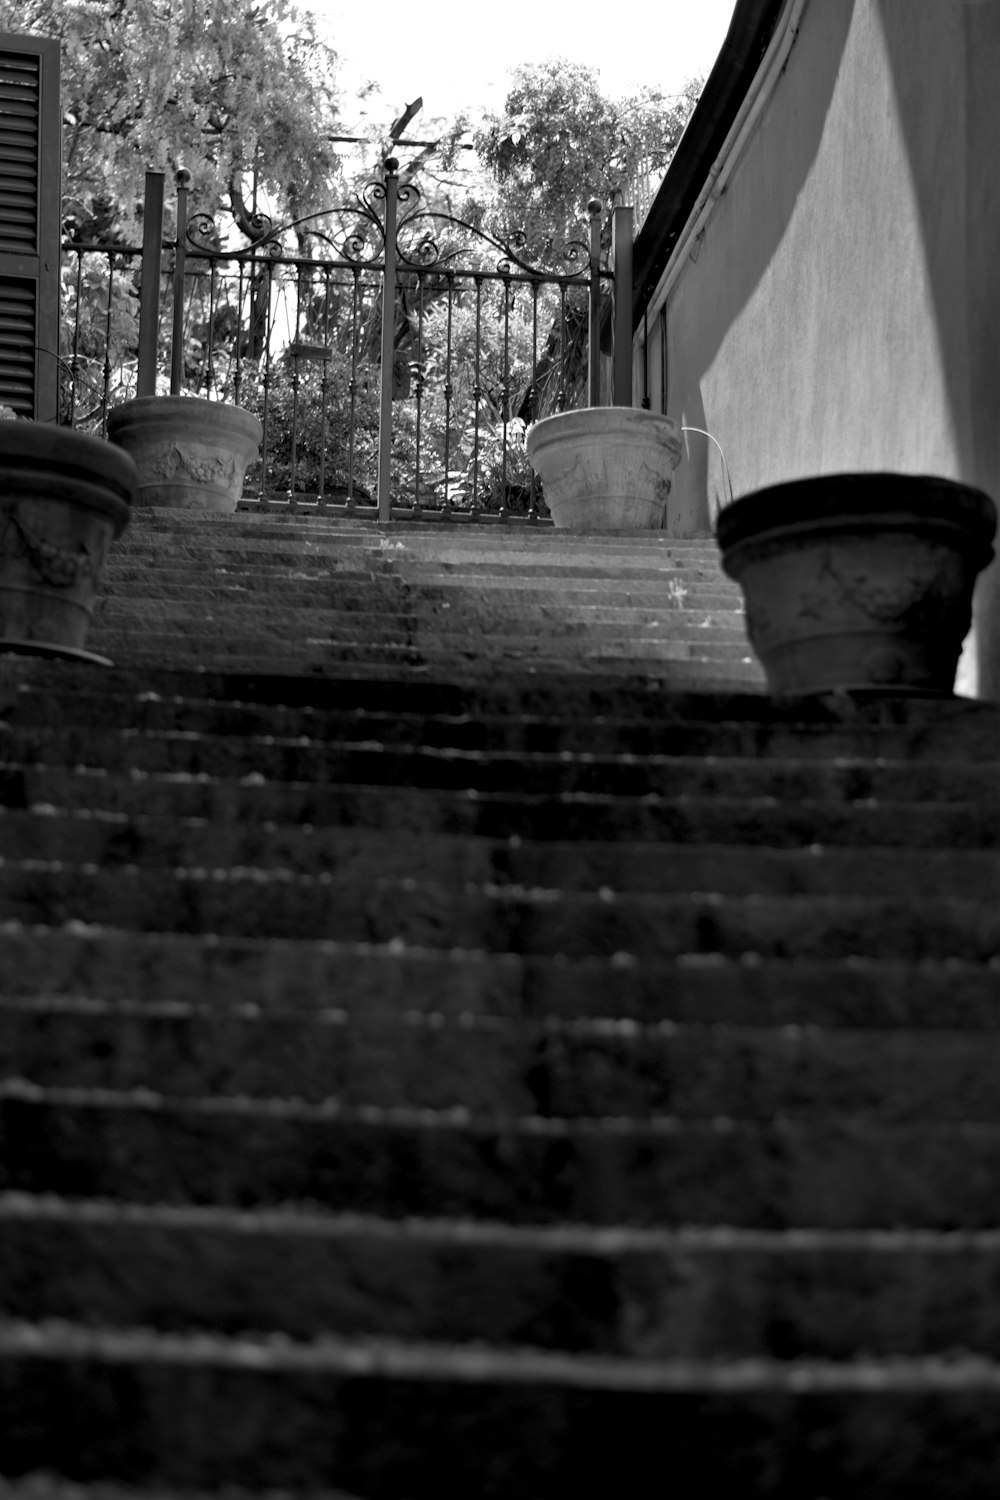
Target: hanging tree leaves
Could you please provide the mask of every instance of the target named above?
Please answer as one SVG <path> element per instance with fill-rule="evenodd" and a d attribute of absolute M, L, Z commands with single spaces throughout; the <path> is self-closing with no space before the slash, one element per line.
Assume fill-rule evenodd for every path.
<path fill-rule="evenodd" d="M 586 202 L 595 195 L 608 208 L 616 202 L 630 202 L 637 177 L 647 173 L 662 176 L 698 96 L 700 82 L 692 81 L 680 95 L 669 96 L 648 88 L 619 101 L 604 95 L 597 75 L 587 67 L 558 60 L 522 66 L 514 71 L 502 115 L 487 115 L 474 138 L 476 151 L 492 180 L 496 197 L 489 211 L 489 221 L 502 236 L 523 232 L 528 249 L 541 254 L 549 244 L 557 247 L 586 233 Z"/>
<path fill-rule="evenodd" d="M 253 173 L 278 211 L 291 217 L 329 199 L 338 172 L 330 140 L 336 121 L 335 53 L 317 37 L 314 18 L 297 10 L 288 0 L 5 0 L 0 0 L 0 29 L 40 33 L 61 39 L 64 157 L 63 204 L 69 229 L 79 237 L 134 236 L 146 168 L 191 171 L 193 206 L 213 213 Z"/>

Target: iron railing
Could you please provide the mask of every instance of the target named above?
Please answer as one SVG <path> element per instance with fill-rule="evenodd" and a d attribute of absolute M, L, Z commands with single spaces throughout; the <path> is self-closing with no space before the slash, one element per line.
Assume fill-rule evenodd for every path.
<path fill-rule="evenodd" d="M 631 358 L 600 358 L 600 327 L 622 340 L 609 301 L 630 314 L 630 235 L 616 222 L 616 266 L 602 264 L 600 203 L 590 203 L 590 236 L 535 257 L 450 214 L 425 206 L 415 184 L 400 181 L 391 159 L 382 178 L 368 183 L 352 203 L 277 228 L 265 216 L 241 212 L 226 226 L 187 210 L 188 174 L 177 174 L 177 237 L 164 241 L 162 175 L 148 173 L 143 246 L 72 243 L 64 246 L 61 421 L 103 434 L 111 407 L 138 394 L 191 394 L 231 401 L 259 414 L 264 431 L 259 461 L 248 472 L 245 498 L 257 504 L 317 505 L 445 517 L 545 518 L 544 496 L 525 456 L 524 435 L 532 420 L 567 407 L 632 399 L 623 388 Z"/>

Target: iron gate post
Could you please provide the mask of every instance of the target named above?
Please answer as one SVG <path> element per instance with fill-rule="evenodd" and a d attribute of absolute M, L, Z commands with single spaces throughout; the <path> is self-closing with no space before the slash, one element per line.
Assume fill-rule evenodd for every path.
<path fill-rule="evenodd" d="M 171 396 L 180 394 L 183 381 L 184 359 L 184 287 L 186 252 L 188 188 L 191 180 L 191 173 L 183 168 L 176 173 L 177 205 L 176 241 L 173 280 L 173 306 L 170 389 Z"/>
<path fill-rule="evenodd" d="M 613 355 L 612 404 L 618 406 L 632 406 L 632 313 L 633 291 L 633 211 L 631 207 L 619 206 L 614 209 L 612 223 L 613 307 Z"/>
<path fill-rule="evenodd" d="M 589 255 L 589 310 L 588 333 L 588 403 L 592 408 L 601 405 L 600 358 L 600 243 L 603 206 L 600 200 L 593 198 L 587 203 L 590 226 Z"/>
<path fill-rule="evenodd" d="M 141 268 L 137 379 L 136 393 L 139 397 L 155 395 L 156 386 L 156 364 L 160 284 L 162 256 L 164 202 L 164 173 L 148 169 L 146 173 L 143 212 L 143 240 Z"/>
<path fill-rule="evenodd" d="M 391 499 L 392 381 L 395 298 L 396 294 L 398 161 L 389 157 L 385 163 L 384 187 L 385 191 L 384 254 L 380 367 L 379 435 L 377 488 L 378 520 L 380 524 L 391 521 Z"/>

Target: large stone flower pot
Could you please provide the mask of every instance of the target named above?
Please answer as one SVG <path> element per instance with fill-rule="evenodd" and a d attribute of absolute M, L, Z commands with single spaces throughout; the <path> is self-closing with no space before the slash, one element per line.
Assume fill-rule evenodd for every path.
<path fill-rule="evenodd" d="M 716 528 L 724 569 L 744 590 L 748 637 L 765 670 L 769 690 L 781 694 L 808 694 L 838 689 L 952 694 L 961 645 L 970 624 L 975 576 L 992 560 L 996 513 L 992 500 L 979 491 L 942 478 L 863 472 L 789 482 L 747 495 L 721 512 Z"/>
<path fill-rule="evenodd" d="M 263 430 L 255 415 L 229 404 L 191 397 L 154 396 L 138 398 L 110 411 L 108 419 L 108 436 L 134 459 L 139 473 L 136 505 L 172 508 L 195 508 L 218 512 L 234 512 L 242 492 L 246 469 L 257 455 Z"/>
<path fill-rule="evenodd" d="M 104 662 L 83 649 L 108 546 L 126 525 L 137 476 L 131 459 L 102 440 L 32 421 L 0 422 L 0 650 L 62 655 Z"/>
<path fill-rule="evenodd" d="M 529 459 L 543 481 L 545 499 L 556 527 L 580 531 L 659 529 L 665 526 L 672 471 L 680 460 L 682 448 L 680 427 L 672 418 L 632 407 L 588 407 L 543 418 L 528 429 L 525 443 Z"/>

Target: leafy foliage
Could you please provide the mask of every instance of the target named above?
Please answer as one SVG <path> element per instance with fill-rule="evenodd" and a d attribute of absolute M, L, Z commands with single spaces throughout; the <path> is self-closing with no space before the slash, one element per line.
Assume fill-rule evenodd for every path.
<path fill-rule="evenodd" d="M 338 167 L 328 138 L 336 119 L 335 54 L 318 38 L 313 17 L 296 10 L 288 0 L 7 0 L 0 0 L 0 28 L 59 37 L 63 45 L 64 212 L 75 238 L 133 237 L 136 233 L 146 168 L 191 171 L 193 207 L 209 212 L 240 191 L 243 176 L 254 173 L 283 211 L 293 216 L 301 204 L 311 208 L 329 191 Z"/>
<path fill-rule="evenodd" d="M 502 115 L 487 116 L 474 136 L 475 147 L 495 186 L 495 199 L 488 216 L 495 228 L 506 237 L 522 230 L 527 247 L 536 254 L 581 236 L 586 227 L 588 199 L 596 196 L 607 207 L 623 201 L 633 180 L 651 167 L 662 174 L 697 98 L 700 85 L 692 81 L 681 96 L 670 97 L 649 88 L 620 101 L 607 98 L 590 68 L 555 60 L 516 68 Z"/>

